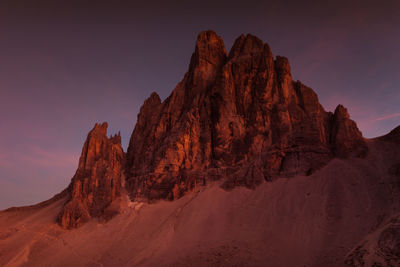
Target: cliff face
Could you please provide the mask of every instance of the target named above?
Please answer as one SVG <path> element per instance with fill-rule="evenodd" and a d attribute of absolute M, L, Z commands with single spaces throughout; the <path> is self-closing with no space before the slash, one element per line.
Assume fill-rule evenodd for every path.
<path fill-rule="evenodd" d="M 127 188 L 133 199 L 176 199 L 199 184 L 203 184 L 210 180 L 223 179 L 225 188 L 241 185 L 253 187 L 265 180 L 271 180 L 277 177 L 290 177 L 296 175 L 308 175 L 325 165 L 332 157 L 362 156 L 366 151 L 366 146 L 362 136 L 355 123 L 350 119 L 346 109 L 339 105 L 334 114 L 325 111 L 320 104 L 314 91 L 298 81 L 292 81 L 289 62 L 286 58 L 278 56 L 274 59 L 269 46 L 253 35 L 241 36 L 236 40 L 229 54 L 226 53 L 223 40 L 212 31 L 206 31 L 199 34 L 189 68 L 183 79 L 163 103 L 155 92 L 145 102 L 141 109 L 128 147 L 126 168 Z"/>
<path fill-rule="evenodd" d="M 268 45 L 253 35 L 239 36 L 228 55 L 225 49 L 223 40 L 212 31 L 199 33 L 188 71 L 169 97 L 163 103 L 157 93 L 152 93 L 142 106 L 131 138 L 126 157 L 122 149 L 120 135 L 107 138 L 107 124 L 96 125 L 90 132 L 84 145 L 77 170 L 67 190 L 68 200 L 58 218 L 59 223 L 66 228 L 77 227 L 90 218 L 104 216 L 110 203 L 121 195 L 121 171 L 126 173 L 126 188 L 132 199 L 177 199 L 198 185 L 203 185 L 212 180 L 222 180 L 225 189 L 240 185 L 254 187 L 265 180 L 298 175 L 309 175 L 323 166 L 334 157 L 363 156 L 366 151 L 366 144 L 355 123 L 350 119 L 346 109 L 339 105 L 333 114 L 324 110 L 314 91 L 298 81 L 292 81 L 289 62 L 286 58 L 278 56 L 274 58 Z"/>
<path fill-rule="evenodd" d="M 94 128 L 90 131 L 84 145 L 80 158 L 78 168 L 68 188 L 68 199 L 58 217 L 59 224 L 65 228 L 70 228 L 77 227 L 92 217 L 99 217 L 104 215 L 105 210 L 113 200 L 120 196 L 121 190 L 121 175 L 122 171 L 124 154 L 121 145 L 121 139 L 120 134 L 107 138 L 107 123 L 96 124 Z"/>

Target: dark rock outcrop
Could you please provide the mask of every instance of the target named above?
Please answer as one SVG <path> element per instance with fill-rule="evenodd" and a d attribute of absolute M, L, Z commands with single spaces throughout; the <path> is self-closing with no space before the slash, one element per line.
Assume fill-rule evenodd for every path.
<path fill-rule="evenodd" d="M 275 60 L 269 46 L 255 36 L 242 34 L 235 42 L 229 54 L 226 53 L 222 39 L 211 30 L 199 34 L 188 71 L 169 97 L 162 102 L 157 94 L 153 93 L 145 102 L 141 109 L 128 147 L 126 168 L 127 188 L 133 199 L 173 199 L 178 198 L 198 185 L 203 184 L 210 180 L 223 179 L 225 188 L 230 188 L 237 185 L 253 187 L 265 180 L 298 175 L 308 175 L 325 165 L 332 157 L 362 156 L 366 151 L 366 145 L 362 136 L 355 123 L 350 119 L 346 109 L 339 105 L 334 114 L 325 111 L 320 104 L 314 91 L 298 81 L 292 81 L 289 62 L 285 57 L 276 56 Z"/>
<path fill-rule="evenodd" d="M 121 139 L 120 134 L 107 138 L 107 123 L 97 124 L 89 133 L 83 148 L 79 162 L 78 168 L 67 189 L 68 199 L 58 217 L 59 224 L 65 228 L 72 228 L 77 227 L 92 217 L 99 217 L 103 215 L 106 209 L 121 193 L 121 178 L 124 155 L 121 145 Z"/>
<path fill-rule="evenodd" d="M 352 153 L 358 156 L 363 156 L 366 152 L 366 147 L 361 134 L 355 122 L 351 120 L 346 108 L 339 104 L 334 113 L 333 120 L 333 127 L 331 132 L 332 138 L 333 151 L 336 156 L 344 158 L 348 156 Z"/>
<path fill-rule="evenodd" d="M 395 213 L 387 222 L 370 234 L 355 248 L 348 254 L 345 260 L 345 265 L 355 267 L 364 266 L 400 266 L 400 215 Z"/>
<path fill-rule="evenodd" d="M 400 144 L 400 126 L 397 127 L 387 134 L 383 136 L 376 138 L 381 141 L 389 142 L 397 144 Z"/>

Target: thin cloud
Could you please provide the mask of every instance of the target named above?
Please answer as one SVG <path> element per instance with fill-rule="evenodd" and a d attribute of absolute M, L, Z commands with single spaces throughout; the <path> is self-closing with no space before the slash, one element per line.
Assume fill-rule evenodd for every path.
<path fill-rule="evenodd" d="M 24 151 L 13 151 L 7 154 L 0 152 L 0 167 L 5 168 L 13 169 L 20 168 L 21 165 L 27 168 L 43 169 L 52 168 L 72 168 L 78 165 L 79 154 L 75 153 L 55 150 L 47 150 L 35 145 L 29 145 L 31 146 L 26 146 Z"/>
<path fill-rule="evenodd" d="M 31 164 L 32 166 L 51 167 L 64 167 L 75 166 L 78 161 L 78 154 L 59 151 L 47 150 L 35 145 L 28 146 L 28 153 L 24 155 L 20 155 L 20 159 L 27 164 Z"/>
<path fill-rule="evenodd" d="M 398 117 L 400 117 L 400 112 L 396 113 L 390 114 L 383 116 L 370 120 L 373 121 L 379 121 L 386 120 Z"/>

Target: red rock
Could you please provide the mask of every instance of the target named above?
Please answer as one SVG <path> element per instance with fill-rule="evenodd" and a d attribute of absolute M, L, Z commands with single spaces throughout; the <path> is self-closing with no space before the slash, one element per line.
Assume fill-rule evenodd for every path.
<path fill-rule="evenodd" d="M 163 103 L 154 92 L 142 107 L 128 147 L 126 168 L 127 186 L 132 198 L 139 199 L 176 199 L 200 184 L 204 184 L 211 180 L 222 179 L 226 188 L 241 185 L 253 187 L 265 180 L 298 175 L 308 175 L 325 165 L 333 157 L 345 157 L 365 153 L 366 147 L 364 140 L 356 125 L 341 106 L 334 114 L 325 111 L 320 104 L 314 91 L 301 83 L 292 81 L 289 62 L 286 58 L 277 56 L 275 60 L 268 45 L 253 35 L 241 35 L 235 42 L 228 56 L 222 40 L 213 31 L 199 33 L 188 71 L 169 97 Z"/>
<path fill-rule="evenodd" d="M 220 75 L 222 65 L 225 63 L 227 56 L 222 39 L 213 32 L 209 31 L 200 33 L 196 43 L 195 52 L 192 56 L 188 73 L 184 77 L 171 94 L 162 104 L 154 96 L 149 98 L 141 108 L 135 128 L 131 137 L 127 153 L 127 176 L 136 178 L 127 180 L 127 187 L 133 197 L 160 198 L 168 198 L 172 199 L 174 195 L 172 191 L 176 183 L 181 184 L 179 178 L 185 182 L 180 186 L 180 190 L 186 191 L 193 187 L 196 180 L 192 174 L 188 175 L 187 170 L 206 169 L 211 159 L 211 134 L 209 121 L 210 105 L 209 92 L 215 81 Z"/>
<path fill-rule="evenodd" d="M 107 123 L 97 124 L 89 133 L 83 148 L 78 168 L 68 188 L 68 199 L 58 217 L 59 224 L 65 228 L 69 228 L 78 227 L 92 217 L 99 217 L 103 215 L 106 208 L 110 205 L 112 201 L 119 197 L 121 193 L 121 176 L 124 154 L 121 145 L 121 139 L 120 134 L 107 138 Z"/>
<path fill-rule="evenodd" d="M 338 105 L 335 111 L 333 118 L 332 138 L 333 150 L 334 154 L 339 157 L 348 157 L 352 153 L 361 156 L 365 154 L 367 149 L 366 145 L 362 137 L 361 133 L 358 129 L 356 123 L 350 119 L 349 115 L 346 108 L 345 109 L 342 105 Z"/>

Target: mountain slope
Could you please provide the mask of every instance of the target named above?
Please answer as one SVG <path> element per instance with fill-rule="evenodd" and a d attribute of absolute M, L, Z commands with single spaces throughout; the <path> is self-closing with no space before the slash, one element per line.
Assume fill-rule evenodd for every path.
<path fill-rule="evenodd" d="M 253 190 L 238 186 L 230 191 L 222 190 L 217 182 L 190 193 L 175 201 L 160 201 L 153 204 L 130 202 L 125 194 L 111 205 L 120 210 L 120 214 L 114 217 L 106 223 L 93 220 L 73 231 L 60 228 L 55 221 L 63 200 L 58 201 L 44 208 L 0 212 L 0 265 L 24 263 L 30 266 L 122 265 L 139 266 L 205 266 L 339 266 L 344 265 L 346 257 L 367 235 L 379 229 L 392 215 L 399 212 L 399 197 L 398 176 L 393 175 L 389 170 L 400 161 L 398 145 L 371 139 L 368 143 L 369 152 L 366 158 L 334 159 L 312 175 L 278 179 L 272 182 L 265 182 Z"/>

